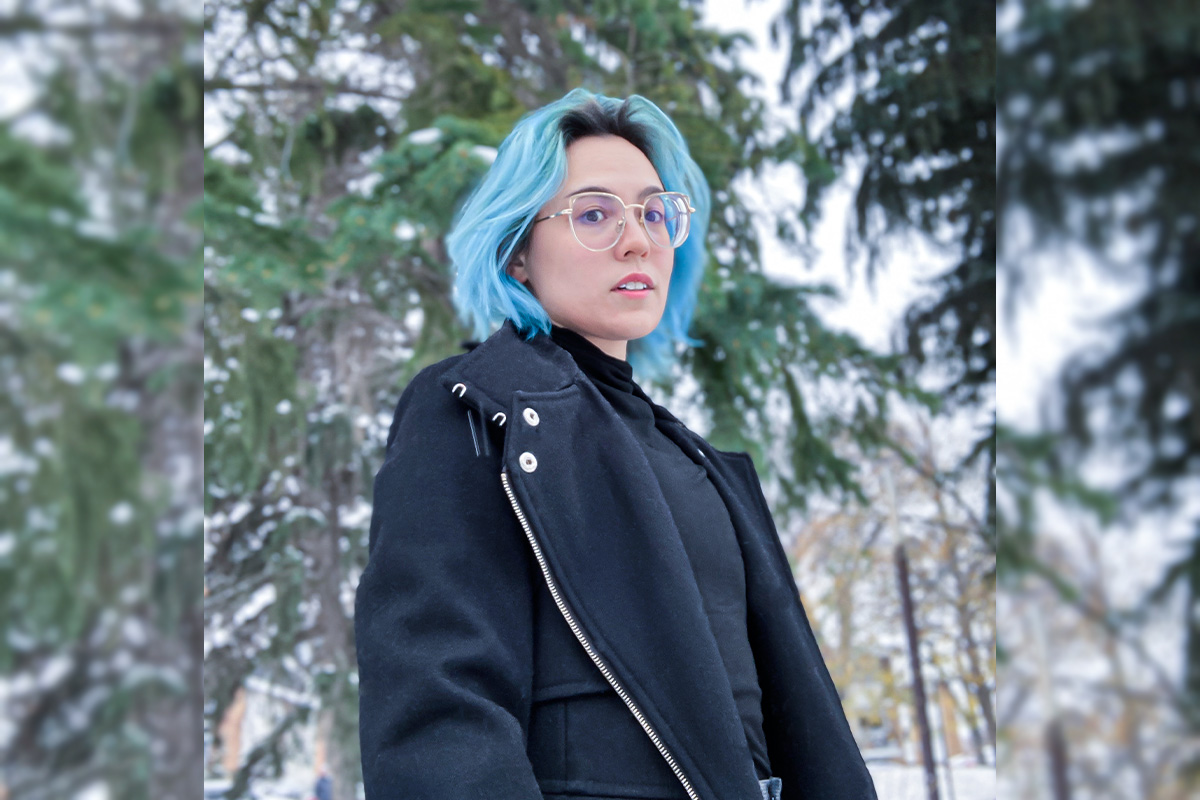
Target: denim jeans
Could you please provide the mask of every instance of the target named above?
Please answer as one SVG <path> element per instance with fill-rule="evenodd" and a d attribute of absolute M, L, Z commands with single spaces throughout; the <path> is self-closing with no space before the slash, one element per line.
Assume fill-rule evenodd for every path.
<path fill-rule="evenodd" d="M 760 780 L 759 783 L 762 796 L 762 800 L 780 800 L 782 783 L 781 779 L 773 777 L 769 779 Z"/>

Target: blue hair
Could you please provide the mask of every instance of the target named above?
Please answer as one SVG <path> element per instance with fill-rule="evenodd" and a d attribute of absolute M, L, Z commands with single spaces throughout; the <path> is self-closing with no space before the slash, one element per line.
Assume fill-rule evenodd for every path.
<path fill-rule="evenodd" d="M 656 375 L 674 363 L 674 343 L 697 344 L 687 336 L 707 258 L 705 242 L 711 208 L 710 190 L 678 129 L 654 103 L 636 94 L 623 101 L 576 88 L 559 100 L 523 116 L 499 147 L 494 163 L 463 207 L 447 240 L 448 254 L 456 270 L 454 302 L 463 321 L 482 339 L 502 320 L 508 319 L 528 338 L 551 331 L 551 320 L 537 299 L 506 271 L 511 259 L 525 248 L 536 213 L 559 191 L 566 177 L 566 148 L 574 138 L 569 128 L 579 127 L 577 114 L 599 108 L 608 127 L 615 127 L 647 156 L 667 190 L 688 194 L 694 209 L 688 241 L 675 250 L 673 270 L 663 317 L 655 331 L 630 343 L 628 357 L 635 367 Z"/>

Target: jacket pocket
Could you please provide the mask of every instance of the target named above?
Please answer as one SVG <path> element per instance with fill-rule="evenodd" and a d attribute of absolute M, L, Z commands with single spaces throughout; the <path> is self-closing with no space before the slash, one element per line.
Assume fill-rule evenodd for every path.
<path fill-rule="evenodd" d="M 629 710 L 608 684 L 581 683 L 542 688 L 535 697 L 531 715 L 529 742 L 530 758 L 545 796 L 577 800 L 687 800 L 686 793 L 662 756 Z"/>

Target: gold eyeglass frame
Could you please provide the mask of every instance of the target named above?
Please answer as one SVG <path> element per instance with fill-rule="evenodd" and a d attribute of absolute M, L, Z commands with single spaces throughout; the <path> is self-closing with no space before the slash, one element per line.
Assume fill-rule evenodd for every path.
<path fill-rule="evenodd" d="M 691 205 L 690 199 L 686 194 L 671 191 L 657 192 L 644 198 L 647 202 L 653 197 L 668 195 L 682 198 L 688 209 L 688 233 L 679 245 L 659 245 L 645 224 L 645 210 L 646 202 L 626 204 L 619 196 L 611 193 L 596 191 L 585 191 L 568 197 L 569 206 L 562 210 L 533 221 L 534 224 L 564 215 L 572 214 L 575 201 L 580 197 L 600 195 L 613 198 L 623 206 L 623 215 L 618 224 L 616 236 L 612 244 L 600 249 L 591 248 L 584 244 L 575 230 L 573 216 L 568 219 L 574 237 L 581 246 L 592 252 L 603 252 L 616 246 L 620 241 L 627 223 L 629 208 L 639 208 L 642 212 L 637 215 L 638 222 L 646 233 L 648 241 L 655 247 L 676 249 L 687 241 L 687 236 L 690 236 L 690 214 L 696 213 L 696 209 Z"/>

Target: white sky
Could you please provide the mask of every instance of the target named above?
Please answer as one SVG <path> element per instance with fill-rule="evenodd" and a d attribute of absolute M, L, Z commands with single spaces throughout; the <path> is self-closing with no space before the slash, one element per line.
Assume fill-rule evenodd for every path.
<path fill-rule="evenodd" d="M 842 302 L 820 302 L 817 307 L 828 324 L 854 333 L 865 343 L 878 350 L 890 350 L 904 310 L 920 292 L 922 279 L 930 277 L 951 262 L 915 237 L 895 243 L 895 249 L 888 253 L 886 265 L 876 274 L 873 287 L 868 285 L 862 269 L 846 270 L 845 252 L 847 213 L 853 202 L 850 171 L 828 192 L 824 214 L 812 237 L 818 253 L 810 262 L 778 242 L 767 225 L 761 228 L 765 271 L 772 276 L 801 283 L 828 283 L 838 288 L 844 297 Z M 763 79 L 755 94 L 767 104 L 769 122 L 794 129 L 799 125 L 795 112 L 780 105 L 778 88 L 786 62 L 786 48 L 770 44 L 769 24 L 784 8 L 783 0 L 707 0 L 702 21 L 724 32 L 742 31 L 758 45 L 741 52 L 742 65 Z M 761 182 L 744 182 L 739 185 L 753 206 L 765 207 L 768 197 L 798 206 L 805 193 L 798 167 L 772 169 Z"/>

